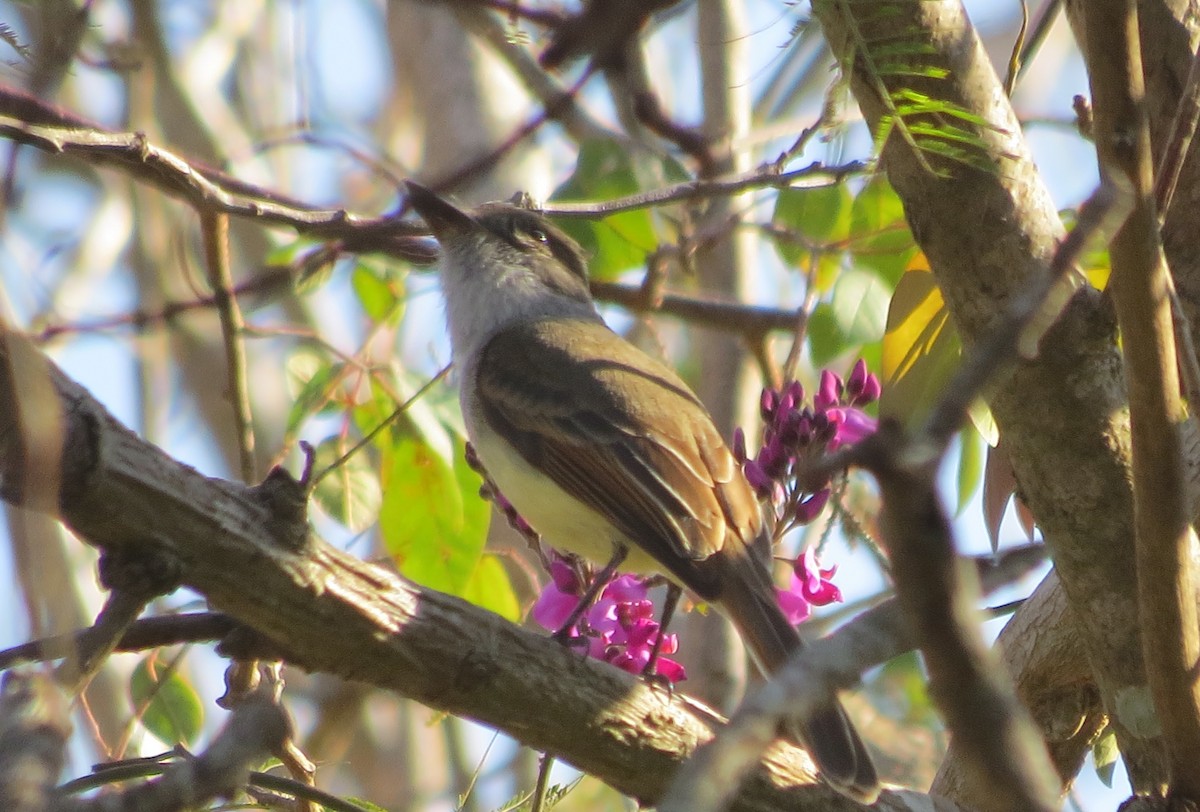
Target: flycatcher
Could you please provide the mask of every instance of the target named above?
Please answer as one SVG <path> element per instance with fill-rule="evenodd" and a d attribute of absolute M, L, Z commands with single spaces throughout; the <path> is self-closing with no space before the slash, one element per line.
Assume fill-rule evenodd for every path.
<path fill-rule="evenodd" d="M 583 250 L 561 230 L 534 212 L 506 204 L 487 204 L 467 213 L 411 181 L 408 201 L 426 222 L 441 245 L 440 271 L 453 356 L 459 374 L 461 407 L 468 435 L 492 480 L 516 509 L 551 545 L 603 564 L 624 555 L 623 570 L 660 573 L 721 609 L 736 625 L 761 669 L 768 674 L 779 668 L 802 641 L 779 608 L 770 574 L 771 544 L 756 497 L 700 400 L 670 368 L 636 348 L 605 326 L 591 299 Z M 874 800 L 879 790 L 874 764 L 839 703 L 832 696 L 828 704 L 793 725 L 829 783 L 859 800 Z"/>

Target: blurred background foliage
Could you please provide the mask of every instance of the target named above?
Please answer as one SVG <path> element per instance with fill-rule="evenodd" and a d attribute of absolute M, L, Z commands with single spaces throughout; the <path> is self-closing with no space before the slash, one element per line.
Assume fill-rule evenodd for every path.
<path fill-rule="evenodd" d="M 308 205 L 373 216 L 397 211 L 403 177 L 456 181 L 451 191 L 464 203 L 507 198 L 520 189 L 543 201 L 586 250 L 609 323 L 648 349 L 668 355 L 709 401 L 724 430 L 753 424 L 761 378 L 791 371 L 811 389 L 823 367 L 845 374 L 860 356 L 884 381 L 880 412 L 908 421 L 920 418 L 959 359 L 960 343 L 894 192 L 870 163 L 879 134 L 865 129 L 804 2 L 678 2 L 650 19 L 622 69 L 585 76 L 586 60 L 549 73 L 536 63 L 550 36 L 538 15 L 576 11 L 572 2 L 470 3 L 286 0 L 46 0 L 0 3 L 4 83 L 117 131 L 143 133 L 150 143 Z M 230 234 L 231 265 L 246 326 L 232 340 L 243 345 L 257 477 L 275 463 L 301 468 L 300 439 L 313 444 L 320 479 L 311 516 L 320 535 L 366 558 L 388 559 L 406 576 L 522 623 L 545 575 L 521 541 L 477 494 L 482 481 L 467 465 L 453 377 L 437 378 L 449 358 L 435 279 L 425 266 L 234 218 Z M 2 142 L 5 169 L 0 248 L 4 313 L 129 426 L 208 475 L 237 478 L 247 471 L 230 403 L 227 346 L 205 273 L 199 220 L 187 205 L 120 172 Z M 321 787 L 393 810 L 498 809 L 532 788 L 538 756 L 490 733 L 388 694 L 290 670 L 286 692 Z M 202 742 L 220 720 L 221 660 L 197 647 L 113 657 L 80 702 L 71 774 L 84 773 L 89 764 Z M 7 645 L 86 627 L 99 604 L 92 554 L 48 521 L 34 531 L 9 519 L 8 555 L 0 563 L 0 641 Z M 1061 208 L 1070 209 L 1095 181 L 1068 103 L 1087 83 L 1054 3 L 1031 3 L 1030 12 L 1046 31 L 1024 74 L 1054 78 L 1016 85 L 1014 100 Z M 945 745 L 914 656 L 873 673 L 851 708 L 869 740 L 879 744 L 887 779 L 926 787 Z M 887 579 L 872 542 L 875 496 L 852 477 L 823 517 L 790 540 L 787 556 L 819 543 L 825 564 L 837 564 L 847 605 L 814 621 L 831 624 L 887 593 Z M 995 428 L 981 405 L 944 480 L 971 552 L 1025 535 L 1000 521 L 1011 487 L 985 526 L 978 497 Z M 669 119 L 727 149 L 712 167 L 638 119 L 634 101 L 651 88 Z M 715 177 L 759 178 L 721 193 L 605 213 L 577 209 Z M 968 3 L 1003 74 L 1021 23 L 1018 6 Z M 719 325 L 691 323 L 686 307 L 648 312 L 664 293 L 676 298 L 741 302 Z M 561 809 L 626 809 L 630 802 L 587 778 L 562 797 Z M 970 140 L 913 131 L 926 148 L 970 161 Z M 937 102 L 927 98 L 900 98 L 890 128 Z M 539 112 L 582 78 L 582 91 L 549 122 Z M 155 604 L 159 614 L 197 608 L 196 596 L 178 593 Z M 740 384 L 715 372 L 723 354 L 749 377 Z M 692 656 L 698 690 L 720 704 L 720 691 L 705 692 L 704 657 Z M 684 648 L 718 645 L 684 623 Z M 716 353 L 703 336 L 735 340 Z M 1094 282 L 1103 286 L 1105 257 L 1096 258 Z M 553 780 L 564 788 L 575 776 L 559 767 Z"/>

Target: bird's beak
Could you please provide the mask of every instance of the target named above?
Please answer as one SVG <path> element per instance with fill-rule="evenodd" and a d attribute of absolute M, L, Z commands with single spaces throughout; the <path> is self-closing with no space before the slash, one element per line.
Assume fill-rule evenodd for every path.
<path fill-rule="evenodd" d="M 405 182 L 408 190 L 408 202 L 412 207 L 425 221 L 439 242 L 444 238 L 464 233 L 479 227 L 477 221 L 466 212 L 458 208 L 422 185 L 409 180 Z"/>

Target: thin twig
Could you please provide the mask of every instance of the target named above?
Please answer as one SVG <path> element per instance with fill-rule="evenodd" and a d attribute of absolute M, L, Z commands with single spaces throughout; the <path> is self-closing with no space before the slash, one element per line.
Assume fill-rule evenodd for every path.
<path fill-rule="evenodd" d="M 280 707 L 266 697 L 258 696 L 244 703 L 235 710 L 224 728 L 202 755 L 167 766 L 161 777 L 118 791 L 115 798 L 111 794 L 81 798 L 60 795 L 48 812 L 100 812 L 112 809 L 135 810 L 175 810 L 203 805 L 208 800 L 229 795 L 246 785 L 249 775 L 248 766 L 261 760 L 290 735 L 290 726 Z"/>
<path fill-rule="evenodd" d="M 64 661 L 57 671 L 56 677 L 70 695 L 77 695 L 105 662 L 109 654 L 116 650 L 121 640 L 146 606 L 151 596 L 136 593 L 132 590 L 116 589 L 110 593 L 93 626 L 71 639 L 71 648 L 54 652 L 58 656 L 64 656 Z"/>
<path fill-rule="evenodd" d="M 56 154 L 70 154 L 95 163 L 113 165 L 167 193 L 181 197 L 197 208 L 292 228 L 302 234 L 341 241 L 342 251 L 384 252 L 422 265 L 435 260 L 429 244 L 412 238 L 427 231 L 423 226 L 401 220 L 396 213 L 375 217 L 357 215 L 341 209 L 321 209 L 240 180 L 218 170 L 185 159 L 151 143 L 138 133 L 114 133 L 0 86 L 0 136 Z M 830 167 L 817 163 L 783 173 L 772 163 L 724 178 L 688 181 L 607 201 L 578 203 L 555 202 L 542 207 L 551 216 L 591 218 L 683 201 L 708 199 L 758 188 L 811 188 L 832 185 L 870 168 L 868 163 L 854 161 Z M 436 182 L 439 188 L 451 188 L 475 172 L 488 166 L 556 114 L 554 101 L 494 150 Z M 579 82 L 558 101 L 564 105 L 579 90 Z M 12 114 L 18 109 L 26 118 Z"/>
<path fill-rule="evenodd" d="M 549 781 L 549 776 L 555 760 L 552 754 L 543 754 L 540 760 L 536 784 L 531 799 L 530 812 L 543 812 L 547 794 Z"/>
<path fill-rule="evenodd" d="M 829 167 L 817 161 L 793 171 L 781 172 L 771 164 L 765 164 L 753 170 L 725 177 L 686 181 L 674 185 L 601 202 L 572 203 L 555 201 L 546 203 L 542 208 L 543 213 L 557 217 L 591 218 L 683 201 L 691 201 L 730 195 L 754 189 L 791 187 L 808 189 L 836 185 L 847 177 L 868 171 L 871 164 L 861 161 L 852 161 Z"/>
<path fill-rule="evenodd" d="M 309 480 L 309 490 L 313 489 L 328 475 L 343 465 L 354 455 L 371 442 L 394 421 L 403 414 L 422 396 L 438 382 L 450 372 L 451 365 L 447 364 L 437 373 L 406 400 L 402 403 L 385 419 L 356 443 L 336 460 Z"/>
<path fill-rule="evenodd" d="M 1200 46 L 1198 46 L 1191 65 L 1186 86 L 1181 96 L 1173 121 L 1170 137 L 1156 173 L 1155 190 L 1155 202 L 1160 225 L 1166 220 L 1186 157 L 1189 153 L 1200 116 Z M 1168 274 L 1167 289 L 1170 302 L 1178 357 L 1188 399 L 1191 404 L 1200 404 L 1200 367 L 1190 322 L 1178 296 L 1173 274 Z"/>
<path fill-rule="evenodd" d="M 751 335 L 794 330 L 796 325 L 796 312 L 791 310 L 718 301 L 679 294 L 664 294 L 649 302 L 641 286 L 621 283 L 594 281 L 590 285 L 596 300 L 617 304 L 633 312 L 650 312 L 674 317 L 701 326 Z M 135 310 L 127 313 L 80 323 L 48 325 L 32 336 L 36 343 L 44 343 L 63 335 L 100 332 L 127 328 L 140 332 L 169 323 L 179 316 L 193 311 L 211 308 L 216 305 L 216 297 L 211 295 L 180 302 L 172 302 L 153 310 Z M 233 287 L 234 297 L 268 296 L 287 288 L 295 274 L 293 267 L 270 266 L 254 277 Z M 247 327 L 245 332 L 253 332 L 255 328 Z"/>
<path fill-rule="evenodd" d="M 1077 224 L 1060 245 L 1050 263 L 1047 274 L 1029 284 L 1020 295 L 1013 298 L 1008 305 L 1004 319 L 978 343 L 968 359 L 958 370 L 931 412 L 920 435 L 933 443 L 939 454 L 959 428 L 970 404 L 981 395 L 983 388 L 995 375 L 999 367 L 1011 360 L 1022 339 L 1022 335 L 1034 321 L 1042 307 L 1061 280 L 1075 268 L 1078 259 L 1092 237 L 1112 235 L 1128 215 L 1132 205 L 1128 184 L 1112 178 L 1105 180 L 1080 208 Z"/>
<path fill-rule="evenodd" d="M 994 799 L 994 809 L 1053 810 L 1057 803 L 1058 781 L 1046 757 L 1045 746 L 980 634 L 975 602 L 979 591 L 978 576 L 957 559 L 949 520 L 936 494 L 936 470 L 953 436 L 966 418 L 966 408 L 1005 365 L 1017 357 L 1021 336 L 1046 305 L 1050 295 L 1069 272 L 1090 236 L 1115 230 L 1131 208 L 1127 184 L 1106 180 L 1082 208 L 1077 226 L 1060 245 L 1046 273 L 1010 302 L 999 324 L 982 338 L 946 387 L 922 428 L 909 437 L 894 423 L 883 423 L 878 433 L 821 461 L 813 470 L 813 481 L 825 481 L 831 474 L 853 464 L 868 469 L 879 483 L 883 508 L 878 521 L 889 552 L 897 593 L 929 670 L 931 692 L 965 756 L 966 776 L 976 799 Z"/>
<path fill-rule="evenodd" d="M 233 293 L 232 273 L 230 267 L 228 237 L 229 215 L 200 210 L 205 256 L 205 266 L 221 326 L 226 359 L 227 392 L 233 412 L 242 479 L 249 484 L 256 482 L 255 443 L 243 330 L 245 326 L 237 298 Z"/>
<path fill-rule="evenodd" d="M 573 108 L 575 99 L 584 85 L 591 75 L 590 71 L 587 71 L 564 93 L 558 98 L 547 101 L 539 113 L 518 128 L 507 138 L 490 151 L 468 162 L 446 175 L 430 181 L 429 187 L 436 192 L 450 191 L 468 181 L 485 174 L 518 145 L 536 132 L 546 123 L 557 118 Z"/>
<path fill-rule="evenodd" d="M 740 780 L 756 763 L 777 734 L 780 719 L 828 703 L 831 688 L 852 686 L 858 683 L 861 673 L 913 648 L 912 636 L 896 600 L 890 599 L 864 612 L 851 623 L 797 651 L 777 675 L 747 698 L 717 737 L 701 748 L 678 770 L 657 808 L 662 812 L 716 812 L 738 789 Z"/>
<path fill-rule="evenodd" d="M 1156 173 L 1154 193 L 1156 207 L 1160 221 L 1165 219 L 1173 200 L 1174 194 L 1200 118 L 1200 45 L 1198 45 L 1189 72 L 1187 83 L 1180 98 L 1172 124 L 1172 130 Z"/>
<path fill-rule="evenodd" d="M 113 647 L 113 651 L 134 652 L 186 643 L 219 641 L 235 628 L 237 622 L 229 616 L 219 613 L 203 612 L 189 614 L 142 618 L 128 625 Z M 0 651 L 0 672 L 24 663 L 38 662 L 62 658 L 65 652 L 84 648 L 93 634 L 93 628 L 28 642 Z"/>

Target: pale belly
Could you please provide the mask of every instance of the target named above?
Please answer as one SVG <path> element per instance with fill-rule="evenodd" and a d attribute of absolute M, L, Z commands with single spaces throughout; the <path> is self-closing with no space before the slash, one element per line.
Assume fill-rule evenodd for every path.
<path fill-rule="evenodd" d="M 620 567 L 622 571 L 640 573 L 665 573 L 664 568 L 616 530 L 601 514 L 575 499 L 533 468 L 485 425 L 469 426 L 475 449 L 489 476 L 507 499 L 541 536 L 546 544 L 565 552 L 573 553 L 600 565 L 606 564 L 613 555 L 615 543 L 624 544 L 628 549 L 628 557 Z"/>

